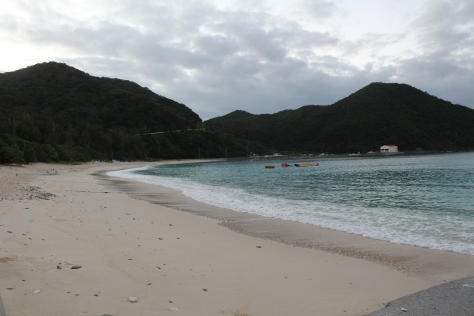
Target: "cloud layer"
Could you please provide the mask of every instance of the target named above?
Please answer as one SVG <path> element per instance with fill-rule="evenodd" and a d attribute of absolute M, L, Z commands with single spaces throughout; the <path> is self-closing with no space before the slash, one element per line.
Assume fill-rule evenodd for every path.
<path fill-rule="evenodd" d="M 391 1 L 382 1 L 375 5 L 370 1 L 358 1 L 359 7 L 351 7 L 351 1 L 337 0 L 298 0 L 287 6 L 285 1 L 240 1 L 197 1 L 187 0 L 165 1 L 46 0 L 40 1 L 15 0 L 0 4 L 0 71 L 10 71 L 40 62 L 53 60 L 66 63 L 94 75 L 132 80 L 162 95 L 187 105 L 206 120 L 241 108 L 252 113 L 272 113 L 309 104 L 330 104 L 374 81 L 406 83 L 451 102 L 474 107 L 474 2 L 467 0 L 425 0 L 413 5 L 413 1 L 399 0 L 396 5 Z"/>

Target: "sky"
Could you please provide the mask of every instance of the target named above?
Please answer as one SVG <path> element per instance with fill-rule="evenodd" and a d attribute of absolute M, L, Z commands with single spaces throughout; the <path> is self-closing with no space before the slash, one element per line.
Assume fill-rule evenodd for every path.
<path fill-rule="evenodd" d="M 450 102 L 474 108 L 474 0 L 194 0 L 1 0 L 0 5 L 0 72 L 7 72 L 50 61 L 62 62 L 94 76 L 116 78 L 133 81 L 161 95 L 187 105 L 204 120 L 227 114 L 235 110 L 244 110 L 253 114 L 274 113 L 307 105 L 330 105 L 373 82 L 405 83 Z"/>

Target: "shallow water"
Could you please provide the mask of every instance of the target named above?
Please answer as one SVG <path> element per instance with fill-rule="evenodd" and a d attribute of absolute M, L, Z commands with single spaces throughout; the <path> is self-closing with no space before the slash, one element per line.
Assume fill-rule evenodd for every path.
<path fill-rule="evenodd" d="M 186 195 L 202 202 L 243 212 L 307 223 L 392 242 L 413 245 L 474 255 L 474 153 L 453 153 L 448 154 L 380 157 L 314 158 L 320 166 L 283 168 L 279 165 L 284 161 L 291 164 L 302 161 L 265 160 L 165 165 L 108 173 L 111 175 L 139 180 L 180 190 Z M 276 164 L 276 169 L 264 169 L 265 164 Z"/>

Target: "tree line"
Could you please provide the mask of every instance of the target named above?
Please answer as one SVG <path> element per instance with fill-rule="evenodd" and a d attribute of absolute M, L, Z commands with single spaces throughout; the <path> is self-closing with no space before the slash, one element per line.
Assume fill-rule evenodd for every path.
<path fill-rule="evenodd" d="M 203 128 L 202 121 L 197 114 L 183 104 L 159 95 L 133 82 L 117 79 L 94 77 L 65 64 L 50 62 L 35 65 L 9 73 L 0 74 L 0 163 L 20 163 L 64 161 L 117 160 L 204 158 L 245 156 L 249 146 L 260 147 L 220 128 Z M 153 131 L 162 133 L 152 135 Z"/>
<path fill-rule="evenodd" d="M 170 131 L 157 134 L 135 134 L 117 130 L 107 130 L 96 124 L 88 124 L 82 123 L 75 126 L 71 125 L 64 127 L 47 118 L 33 119 L 26 114 L 23 121 L 3 118 L 0 134 L 0 163 L 10 163 L 23 164 L 37 162 L 79 161 L 99 160 L 104 161 L 119 160 L 123 161 L 140 160 L 211 158 L 220 158 L 245 157 L 250 151 L 263 153 L 269 151 L 265 147 L 255 142 L 251 142 L 216 127 L 203 128 L 194 130 L 188 130 Z"/>

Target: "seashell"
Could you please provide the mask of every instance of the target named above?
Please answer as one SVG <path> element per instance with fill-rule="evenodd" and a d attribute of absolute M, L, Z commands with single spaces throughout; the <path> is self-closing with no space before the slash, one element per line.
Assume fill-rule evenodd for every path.
<path fill-rule="evenodd" d="M 136 297 L 129 297 L 128 300 L 129 302 L 134 303 L 138 301 L 138 298 Z"/>

